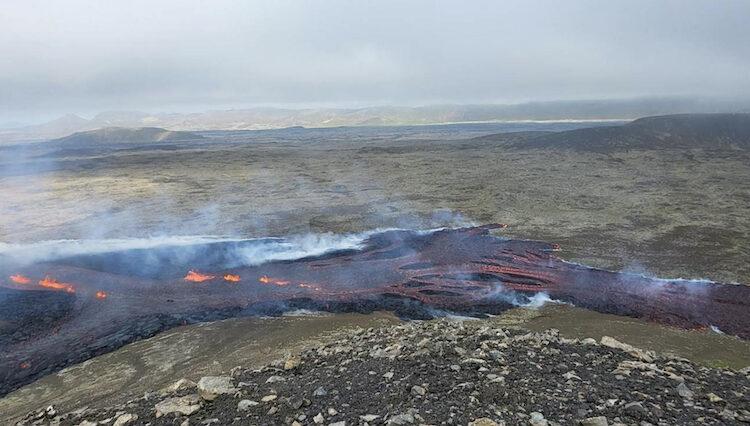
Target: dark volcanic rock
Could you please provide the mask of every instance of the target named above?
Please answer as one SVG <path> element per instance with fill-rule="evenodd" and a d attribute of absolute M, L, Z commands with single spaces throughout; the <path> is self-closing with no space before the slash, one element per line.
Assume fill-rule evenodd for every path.
<path fill-rule="evenodd" d="M 23 313 L 33 333 L 27 333 L 23 327 L 0 331 L 0 396 L 49 373 L 178 325 L 248 315 L 278 315 L 293 309 L 367 313 L 385 309 L 407 319 L 428 319 L 450 312 L 473 316 L 499 313 L 521 303 L 529 302 L 529 296 L 539 293 L 591 310 L 636 317 L 683 328 L 707 328 L 713 325 L 728 334 L 750 338 L 750 287 L 678 280 L 664 280 L 606 271 L 566 262 L 553 255 L 557 245 L 536 241 L 502 239 L 489 234 L 499 224 L 480 227 L 441 230 L 436 232 L 388 231 L 371 235 L 360 250 L 335 251 L 318 256 L 227 269 L 216 253 L 232 253 L 230 248 L 215 244 L 200 247 L 195 256 L 213 260 L 206 282 L 187 282 L 183 277 L 193 262 L 164 269 L 165 277 L 138 273 L 148 253 L 122 252 L 88 258 L 60 259 L 51 263 L 27 266 L 18 272 L 30 276 L 29 284 L 11 284 L 14 294 L 44 289 L 34 283 L 48 273 L 75 289 L 73 307 L 56 302 L 58 296 L 49 297 L 53 322 L 44 320 L 47 311 L 34 298 L 0 299 L 0 308 Z M 223 280 L 225 273 L 241 277 L 240 282 Z"/>
<path fill-rule="evenodd" d="M 329 343 L 304 352 L 293 369 L 284 369 L 283 359 L 259 370 L 233 369 L 231 382 L 236 391 L 219 395 L 211 400 L 199 400 L 192 389 L 146 394 L 143 398 L 112 408 L 50 417 L 64 425 L 111 419 L 126 413 L 138 416 L 133 424 L 171 425 L 176 424 L 230 424 L 247 425 L 334 424 L 441 424 L 462 425 L 480 419 L 476 424 L 572 424 L 611 424 L 620 422 L 626 424 L 735 424 L 750 420 L 750 379 L 741 372 L 700 367 L 682 359 L 654 355 L 652 362 L 645 362 L 624 351 L 601 345 L 560 338 L 556 330 L 534 333 L 490 327 L 484 322 L 439 320 L 377 329 L 343 331 L 329 339 Z M 184 414 L 157 415 L 157 409 L 173 408 L 183 402 Z M 695 396 L 687 401 L 676 388 L 687 382 Z M 30 414 L 24 424 L 30 424 L 36 416 L 45 417 L 44 411 Z M 561 375 L 560 364 L 570 371 Z"/>

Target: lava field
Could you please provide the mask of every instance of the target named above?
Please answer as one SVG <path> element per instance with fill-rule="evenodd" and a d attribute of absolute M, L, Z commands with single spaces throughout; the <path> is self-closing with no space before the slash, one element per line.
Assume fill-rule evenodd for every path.
<path fill-rule="evenodd" d="M 554 254 L 558 247 L 546 242 L 507 239 L 491 235 L 490 231 L 503 225 L 486 226 L 425 232 L 394 230 L 371 234 L 359 248 L 336 250 L 321 255 L 266 262 L 248 266 L 236 261 L 236 253 L 246 248 L 242 242 L 215 242 L 190 247 L 189 255 L 171 246 L 77 255 L 10 268 L 4 264 L 0 281 L 0 396 L 49 373 L 179 325 L 246 315 L 277 315 L 289 310 L 306 309 L 334 312 L 368 312 L 387 309 L 406 319 L 424 319 L 451 313 L 476 316 L 498 312 L 527 303 L 534 294 L 544 293 L 553 299 L 601 312 L 640 318 L 671 326 L 693 329 L 713 327 L 745 339 L 750 338 L 750 287 L 701 281 L 667 280 L 601 270 L 563 261 Z"/>

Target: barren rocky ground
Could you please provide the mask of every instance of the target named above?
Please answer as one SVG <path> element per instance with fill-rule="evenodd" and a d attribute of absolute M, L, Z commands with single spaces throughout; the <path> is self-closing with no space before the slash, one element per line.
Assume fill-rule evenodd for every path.
<path fill-rule="evenodd" d="M 604 425 L 609 424 L 738 424 L 750 421 L 750 370 L 710 369 L 687 360 L 638 349 L 607 336 L 600 339 L 565 339 L 554 328 L 539 333 L 500 328 L 481 321 L 436 320 L 395 326 L 341 331 L 325 344 L 257 369 L 233 368 L 228 376 L 204 376 L 197 383 L 185 380 L 126 403 L 99 410 L 83 409 L 62 415 L 53 407 L 31 413 L 21 424 L 93 425 L 98 424 L 183 425 L 220 424 L 275 425 L 405 425 L 409 424 L 460 425 L 532 424 L 536 426 L 562 424 Z"/>
<path fill-rule="evenodd" d="M 312 232 L 353 232 L 383 227 L 431 227 L 463 220 L 478 223 L 501 222 L 511 225 L 503 234 L 516 238 L 541 239 L 562 244 L 563 258 L 609 269 L 623 269 L 668 277 L 705 278 L 727 282 L 750 283 L 750 194 L 749 152 L 727 149 L 705 150 L 656 149 L 601 153 L 546 149 L 508 149 L 502 142 L 469 140 L 480 133 L 454 132 L 446 135 L 396 134 L 386 128 L 380 133 L 365 133 L 357 129 L 304 130 L 273 133 L 212 133 L 206 142 L 116 150 L 70 152 L 30 147 L 20 153 L 9 149 L 0 149 L 0 163 L 7 174 L 0 176 L 0 241 L 17 242 L 62 238 L 132 237 L 167 234 L 211 234 L 253 236 L 284 235 Z"/>
<path fill-rule="evenodd" d="M 732 150 L 635 150 L 626 152 L 594 153 L 547 149 L 509 150 L 500 143 L 471 141 L 453 133 L 441 138 L 388 134 L 363 135 L 336 130 L 265 135 L 216 133 L 199 145 L 71 152 L 0 150 L 0 199 L 0 241 L 23 242 L 44 239 L 126 237 L 166 234 L 230 234 L 260 236 L 315 232 L 352 232 L 382 227 L 428 227 L 464 221 L 510 223 L 504 235 L 562 243 L 562 258 L 605 268 L 666 276 L 750 283 L 750 198 L 748 152 Z M 196 328 L 176 329 L 172 338 L 189 344 L 177 364 L 165 358 L 178 353 L 183 344 L 166 345 L 166 334 L 123 348 L 122 360 L 100 357 L 17 391 L 0 401 L 0 419 L 53 404 L 55 415 L 34 413 L 28 422 L 74 424 L 96 420 L 124 424 L 128 413 L 133 424 L 232 424 L 313 424 L 320 413 L 324 424 L 399 421 L 433 424 L 491 419 L 474 424 L 571 424 L 594 417 L 588 424 L 618 423 L 687 424 L 701 423 L 736 424 L 748 418 L 747 377 L 732 369 L 746 367 L 747 344 L 709 333 L 683 333 L 669 340 L 670 329 L 640 328 L 628 342 L 711 362 L 697 364 L 661 355 L 648 362 L 603 345 L 564 340 L 543 330 L 557 326 L 580 339 L 630 333 L 628 324 L 578 311 L 569 314 L 548 311 L 530 327 L 540 333 L 521 339 L 528 331 L 503 329 L 504 336 L 480 337 L 474 324 L 423 323 L 342 336 L 327 349 L 304 353 L 299 366 L 289 370 L 272 366 L 254 372 L 273 350 L 260 357 L 246 345 L 206 354 L 205 348 L 229 343 L 207 335 L 191 343 Z M 157 391 L 167 382 L 186 377 L 198 383 L 201 377 L 226 376 L 238 393 L 221 394 L 209 402 L 191 385 L 174 393 Z M 190 416 L 169 414 L 156 418 L 155 405 L 169 398 L 184 397 L 199 409 Z M 402 344 L 398 357 L 371 357 L 371 349 Z M 664 372 L 683 378 L 691 399 L 679 394 L 680 381 Z M 64 418 L 59 414 L 90 405 L 91 409 Z M 613 374 L 626 360 L 646 364 L 623 364 L 630 374 Z M 233 327 L 217 323 L 213 332 L 220 335 Z M 482 340 L 508 346 L 483 349 Z M 487 364 L 463 363 L 470 358 L 485 360 Z M 351 346 L 351 351 L 335 353 L 335 347 Z M 503 353 L 500 361 L 491 357 L 493 349 Z M 230 375 L 229 366 L 245 365 Z M 265 383 L 273 375 L 286 380 Z M 123 395 L 134 400 L 124 405 Z"/>

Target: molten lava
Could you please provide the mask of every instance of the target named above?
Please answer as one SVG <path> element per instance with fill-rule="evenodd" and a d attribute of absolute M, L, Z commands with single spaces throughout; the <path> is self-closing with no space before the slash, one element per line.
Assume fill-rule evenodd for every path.
<path fill-rule="evenodd" d="M 134 271 L 141 271 L 142 261 L 119 261 L 135 253 L 114 253 L 88 259 L 95 268 L 83 266 L 81 256 L 38 265 L 37 270 L 49 271 L 54 276 L 74 277 L 76 288 L 48 277 L 33 286 L 0 286 L 0 312 L 9 320 L 0 327 L 0 396 L 49 373 L 169 328 L 201 321 L 211 321 L 242 315 L 280 315 L 284 310 L 305 309 L 338 312 L 371 312 L 385 309 L 405 318 L 424 319 L 433 317 L 436 311 L 449 311 L 464 315 L 496 314 L 520 304 L 530 303 L 532 295 L 542 293 L 547 297 L 599 312 L 634 317 L 682 328 L 717 328 L 727 334 L 750 340 L 750 286 L 697 281 L 659 279 L 592 268 L 562 260 L 555 255 L 556 245 L 539 241 L 504 239 L 489 234 L 498 225 L 422 232 L 394 230 L 371 234 L 357 250 L 330 251 L 324 254 L 241 266 L 212 260 L 216 254 L 233 251 L 236 243 L 217 243 L 201 248 L 202 263 L 178 264 L 180 256 L 163 256 L 164 275 L 144 278 L 121 267 L 128 262 Z M 190 267 L 216 271 L 216 277 L 191 270 L 184 279 L 195 282 L 238 276 L 251 277 L 252 285 L 184 285 L 182 272 Z M 103 292 L 117 292 L 118 297 L 107 297 L 107 303 L 85 303 L 86 299 Z M 2 272 L 2 277 L 33 264 Z M 63 291 L 40 291 L 43 287 Z M 27 361 L 26 368 L 17 367 Z"/>
<path fill-rule="evenodd" d="M 215 277 L 214 275 L 202 274 L 196 271 L 190 270 L 184 278 L 185 281 L 198 282 L 198 283 L 214 279 Z"/>
<path fill-rule="evenodd" d="M 28 284 L 32 281 L 30 279 L 24 276 L 19 274 L 14 274 L 16 275 L 12 275 L 8 278 L 13 282 L 19 284 Z"/>
<path fill-rule="evenodd" d="M 231 274 L 225 274 L 223 277 L 224 280 L 230 282 L 239 282 L 241 279 L 239 275 Z"/>
<path fill-rule="evenodd" d="M 266 276 L 268 275 L 264 275 L 259 278 L 259 282 L 263 284 L 269 285 L 282 286 L 286 286 L 290 284 L 290 281 L 287 281 L 273 278 Z"/>
<path fill-rule="evenodd" d="M 108 294 L 106 292 L 99 290 L 101 291 L 97 291 L 95 295 L 96 298 L 102 300 L 107 298 Z"/>
<path fill-rule="evenodd" d="M 39 285 L 45 288 L 49 288 L 49 289 L 65 291 L 69 293 L 74 293 L 75 289 L 73 285 L 68 283 L 64 283 L 60 282 L 53 278 L 48 276 L 43 279 L 39 281 Z"/>

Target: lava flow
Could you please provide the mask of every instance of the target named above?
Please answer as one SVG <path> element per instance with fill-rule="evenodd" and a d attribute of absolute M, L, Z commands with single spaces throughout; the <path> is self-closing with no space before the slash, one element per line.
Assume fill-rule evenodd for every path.
<path fill-rule="evenodd" d="M 504 239 L 489 234 L 496 226 L 490 226 L 422 232 L 395 230 L 372 234 L 354 249 L 337 249 L 319 255 L 241 265 L 242 255 L 274 243 L 269 241 L 223 242 L 195 246 L 181 252 L 179 247 L 117 251 L 59 259 L 42 264 L 24 266 L 24 271 L 41 271 L 75 280 L 75 287 L 47 277 L 36 285 L 16 285 L 0 288 L 0 396 L 43 375 L 176 326 L 243 315 L 279 315 L 286 310 L 305 309 L 338 312 L 370 312 L 387 309 L 404 318 L 429 318 L 439 311 L 450 311 L 465 315 L 494 314 L 526 302 L 535 294 L 546 293 L 548 297 L 597 311 L 640 318 L 672 326 L 693 329 L 714 329 L 749 340 L 750 336 L 750 287 L 701 281 L 666 280 L 602 270 L 566 262 L 555 256 L 558 246 L 546 242 Z M 185 285 L 184 281 L 205 282 L 220 277 L 235 283 L 242 277 L 242 285 Z M 116 293 L 118 298 L 107 298 L 107 303 L 80 303 L 93 295 L 100 299 Z M 243 250 L 243 244 L 255 244 L 250 251 Z"/>
<path fill-rule="evenodd" d="M 42 287 L 51 289 L 56 290 L 60 290 L 65 291 L 69 293 L 74 293 L 75 289 L 73 285 L 68 283 L 64 283 L 60 282 L 53 278 L 46 276 L 44 279 L 40 280 L 38 284 Z"/>
<path fill-rule="evenodd" d="M 278 286 L 286 286 L 290 284 L 290 282 L 288 281 L 269 277 L 265 275 L 264 275 L 259 278 L 259 282 L 263 284 L 273 285 Z"/>
<path fill-rule="evenodd" d="M 184 278 L 185 281 L 196 282 L 200 283 L 206 281 L 214 279 L 216 277 L 213 275 L 204 274 L 191 270 L 190 270 Z"/>
<path fill-rule="evenodd" d="M 14 274 L 9 277 L 10 280 L 15 283 L 24 285 L 29 284 L 32 282 L 29 278 L 19 274 Z"/>

